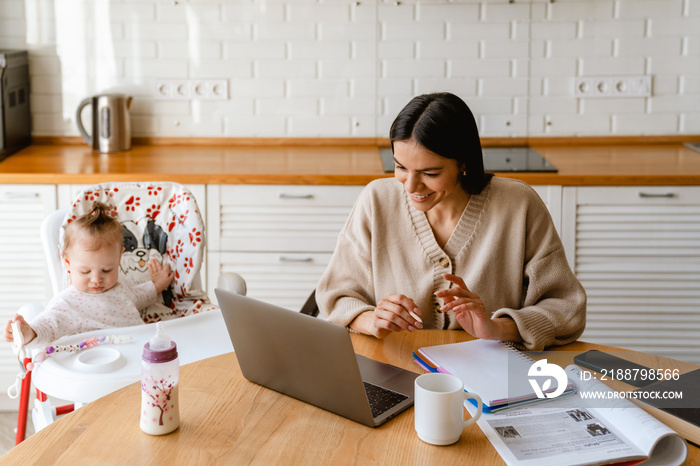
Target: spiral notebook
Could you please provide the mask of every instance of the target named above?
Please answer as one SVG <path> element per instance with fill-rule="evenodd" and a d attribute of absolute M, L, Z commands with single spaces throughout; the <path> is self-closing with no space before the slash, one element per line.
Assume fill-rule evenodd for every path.
<path fill-rule="evenodd" d="M 482 398 L 485 412 L 491 412 L 545 399 L 539 398 L 529 380 L 528 372 L 535 360 L 506 343 L 480 339 L 471 341 L 420 348 L 413 356 L 415 362 L 428 371 L 452 374 L 461 379 L 466 391 L 478 394 Z M 573 393 L 573 384 L 567 379 L 567 385 L 563 395 Z M 542 389 L 544 393 L 553 392 L 558 388 L 555 381 L 552 388 Z"/>

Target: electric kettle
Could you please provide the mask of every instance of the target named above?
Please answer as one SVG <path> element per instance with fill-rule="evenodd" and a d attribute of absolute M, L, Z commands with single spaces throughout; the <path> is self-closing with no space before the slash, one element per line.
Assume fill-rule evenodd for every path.
<path fill-rule="evenodd" d="M 131 132 L 129 114 L 129 109 L 132 101 L 132 97 L 119 94 L 103 94 L 84 99 L 77 108 L 76 117 L 77 126 L 83 139 L 90 145 L 94 151 L 106 153 L 122 151 L 131 149 Z M 87 106 L 92 106 L 92 133 L 88 134 L 82 122 L 82 111 Z"/>

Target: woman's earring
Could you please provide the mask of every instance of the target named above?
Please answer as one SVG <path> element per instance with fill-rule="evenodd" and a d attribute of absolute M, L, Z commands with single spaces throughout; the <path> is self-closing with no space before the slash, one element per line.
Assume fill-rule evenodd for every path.
<path fill-rule="evenodd" d="M 467 171 L 464 171 L 462 172 L 463 176 L 467 176 Z"/>

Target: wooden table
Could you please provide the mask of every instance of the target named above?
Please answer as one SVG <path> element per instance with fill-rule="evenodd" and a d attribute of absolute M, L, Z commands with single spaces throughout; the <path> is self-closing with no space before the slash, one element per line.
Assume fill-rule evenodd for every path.
<path fill-rule="evenodd" d="M 125 465 L 148 464 L 360 464 L 399 465 L 503 464 L 502 460 L 476 424 L 467 428 L 457 444 L 445 447 L 433 446 L 420 441 L 414 431 L 413 409 L 408 410 L 378 428 L 370 428 L 249 382 L 242 377 L 234 352 L 182 366 L 180 377 L 180 411 L 182 422 L 179 430 L 169 435 L 156 437 L 142 433 L 139 428 L 140 386 L 136 383 L 104 397 L 68 415 L 34 435 L 2 457 L 2 464 L 118 464 Z M 422 330 L 413 334 L 395 334 L 383 340 L 352 334 L 352 340 L 357 352 L 374 359 L 394 364 L 416 372 L 422 372 L 411 358 L 411 353 L 419 347 L 469 340 L 471 336 L 461 331 Z M 549 354 L 549 361 L 563 365 L 571 363 L 574 354 L 601 346 L 576 341 Z M 630 358 L 654 367 L 660 357 L 630 352 Z M 688 465 L 700 465 L 700 449 L 689 444 Z M 665 367 L 689 370 L 696 366 L 676 361 L 664 360 Z"/>

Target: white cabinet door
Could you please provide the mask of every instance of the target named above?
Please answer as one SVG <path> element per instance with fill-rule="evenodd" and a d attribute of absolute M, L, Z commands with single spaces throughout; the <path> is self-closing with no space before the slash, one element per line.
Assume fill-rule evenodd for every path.
<path fill-rule="evenodd" d="M 561 226 L 562 204 L 562 186 L 538 185 L 532 185 L 531 187 L 536 191 L 545 204 L 550 213 L 555 227 L 561 237 Z"/>
<path fill-rule="evenodd" d="M 45 217 L 56 209 L 56 185 L 0 185 L 0 298 L 0 321 L 2 325 L 14 315 L 22 305 L 32 302 L 39 302 L 45 305 L 52 296 L 52 291 L 40 235 L 40 226 Z M 19 367 L 10 345 L 4 342 L 0 346 L 0 386 L 4 389 L 13 383 Z M 0 409 L 7 409 L 9 400 L 4 395 L 0 399 Z M 16 409 L 16 401 L 10 403 L 9 409 Z"/>
<path fill-rule="evenodd" d="M 571 265 L 588 294 L 587 328 L 581 340 L 623 347 L 700 363 L 700 187 L 582 187 L 564 189 L 563 214 L 564 238 Z"/>
<path fill-rule="evenodd" d="M 217 276 L 222 273 L 233 272 L 240 274 L 246 281 L 248 296 L 265 301 L 296 311 L 300 310 L 312 291 L 314 290 L 330 259 L 332 253 L 304 253 L 292 252 L 278 253 L 210 252 L 208 260 L 209 276 Z M 213 285 L 209 291 L 210 299 L 215 300 Z"/>
<path fill-rule="evenodd" d="M 220 186 L 209 186 L 208 201 L 209 249 L 224 251 L 280 251 L 331 252 L 335 247 L 338 233 L 345 223 L 356 198 L 363 186 L 300 186 L 224 185 Z"/>
<path fill-rule="evenodd" d="M 209 254 L 208 258 L 209 294 L 213 300 L 213 289 L 220 274 L 229 271 L 241 274 L 248 284 L 248 295 L 298 311 L 318 282 L 336 245 L 337 236 L 344 225 L 363 186 L 231 185 L 209 186 L 207 196 Z"/>

